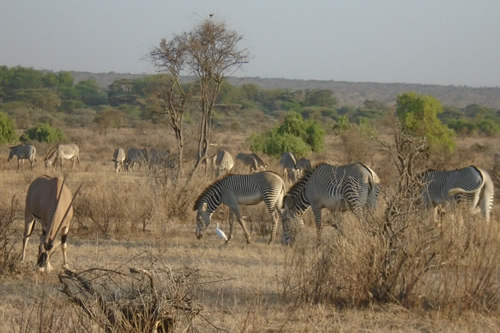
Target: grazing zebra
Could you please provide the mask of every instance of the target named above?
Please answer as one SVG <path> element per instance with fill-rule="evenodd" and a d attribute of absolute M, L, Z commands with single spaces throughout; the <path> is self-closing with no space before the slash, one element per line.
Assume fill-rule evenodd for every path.
<path fill-rule="evenodd" d="M 24 170 L 24 160 L 27 160 L 26 159 L 30 162 L 31 170 L 33 170 L 33 166 L 35 161 L 36 152 L 36 148 L 34 146 L 30 145 L 16 145 L 18 146 L 9 147 L 10 149 L 9 155 L 7 161 L 8 161 L 12 160 L 14 156 L 17 156 L 17 172 L 19 172 L 20 166 L 21 163 L 23 167 L 23 172 Z"/>
<path fill-rule="evenodd" d="M 228 173 L 234 166 L 234 160 L 232 156 L 227 150 L 221 149 L 211 158 L 212 164 L 215 169 L 215 173 L 216 177 L 219 177 L 224 175 Z"/>
<path fill-rule="evenodd" d="M 252 205 L 257 204 L 263 201 L 272 217 L 273 221 L 269 243 L 275 238 L 278 222 L 281 212 L 280 208 L 282 204 L 285 188 L 284 182 L 278 174 L 268 171 L 258 172 L 260 173 L 246 174 L 230 174 L 216 181 L 210 185 L 199 195 L 194 205 L 194 210 L 197 211 L 197 220 L 196 237 L 200 240 L 206 227 L 210 224 L 212 215 L 221 204 L 228 206 L 230 210 L 230 228 L 227 243 L 231 240 L 233 232 L 233 215 L 236 217 L 244 232 L 247 243 L 250 243 L 250 237 L 247 229 L 240 212 L 239 205 Z"/>
<path fill-rule="evenodd" d="M 57 162 L 59 159 L 60 165 L 60 169 L 62 170 L 63 163 L 63 159 L 70 160 L 72 161 L 72 169 L 75 165 L 75 160 L 80 164 L 79 155 L 79 147 L 75 144 L 58 144 L 53 148 L 49 151 L 45 158 L 45 167 L 48 168 L 53 167 L 51 168 L 57 167 Z"/>
<path fill-rule="evenodd" d="M 121 148 L 116 148 L 113 154 L 113 158 L 112 161 L 114 162 L 115 172 L 123 171 L 124 167 L 124 163 L 126 156 L 124 149 L 120 147 Z"/>
<path fill-rule="evenodd" d="M 267 166 L 267 165 L 257 154 L 253 153 L 241 153 L 241 152 L 237 154 L 236 159 L 240 161 L 244 165 L 249 167 L 250 171 L 251 172 L 255 172 L 260 169 L 266 170 Z"/>
<path fill-rule="evenodd" d="M 125 167 L 127 171 L 131 171 L 129 170 L 135 171 L 134 167 L 137 163 L 139 166 L 139 171 L 143 164 L 147 164 L 148 160 L 148 154 L 146 149 L 144 149 L 130 148 L 127 153 L 127 155 L 125 161 Z"/>
<path fill-rule="evenodd" d="M 300 174 L 300 170 L 297 166 L 297 161 L 295 155 L 291 152 L 285 152 L 281 155 L 279 163 L 283 169 L 283 179 L 286 181 L 291 182 L 295 182 L 298 178 Z"/>
<path fill-rule="evenodd" d="M 287 244 L 294 241 L 297 228 L 302 222 L 301 216 L 311 206 L 315 218 L 318 243 L 321 237 L 321 209 L 326 208 L 332 211 L 352 211 L 360 222 L 364 206 L 373 209 L 376 205 L 378 195 L 379 179 L 373 170 L 361 163 L 338 166 L 322 163 L 317 166 L 311 171 L 305 171 L 304 176 L 295 183 L 285 196 L 284 201 L 283 224 L 283 242 Z"/>
<path fill-rule="evenodd" d="M 39 271 L 51 271 L 50 258 L 58 244 L 54 243 L 55 238 L 61 233 L 61 245 L 63 257 L 63 267 L 67 268 L 66 242 L 71 220 L 73 216 L 73 210 L 72 203 L 73 199 L 70 191 L 64 183 L 63 179 L 59 177 L 52 178 L 46 175 L 42 175 L 34 180 L 29 186 L 26 198 L 25 213 L 25 222 L 22 253 L 22 261 L 24 261 L 26 248 L 30 237 L 35 227 L 35 221 L 41 222 L 42 227 L 37 264 Z"/>
<path fill-rule="evenodd" d="M 489 174 L 484 170 L 475 166 L 470 166 L 465 168 L 449 171 L 426 170 L 417 177 L 427 185 L 423 187 L 422 194 L 424 203 L 429 206 L 437 207 L 450 202 L 465 203 L 468 207 L 471 215 L 481 212 L 486 221 L 489 222 L 494 198 L 494 184 Z"/>

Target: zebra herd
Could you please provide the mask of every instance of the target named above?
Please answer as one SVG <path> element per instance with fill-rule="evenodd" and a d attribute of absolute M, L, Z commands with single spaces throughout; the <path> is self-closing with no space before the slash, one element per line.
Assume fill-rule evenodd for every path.
<path fill-rule="evenodd" d="M 118 148 L 114 151 L 112 160 L 114 164 L 114 168 L 115 172 L 126 171 L 135 171 L 136 165 L 140 171 L 141 165 L 168 167 L 173 168 L 174 164 L 172 160 L 173 158 L 169 150 L 150 149 L 149 153 L 146 149 L 130 148 L 126 154 L 123 148 Z M 79 146 L 73 143 L 67 144 L 58 144 L 49 150 L 44 159 L 44 164 L 47 169 L 60 167 L 61 171 L 63 167 L 63 160 L 68 160 L 72 162 L 72 168 L 74 168 L 76 163 L 80 164 L 79 151 Z M 29 161 L 32 170 L 35 163 L 37 150 L 33 145 L 27 144 L 22 144 L 15 146 L 9 147 L 10 151 L 7 161 L 11 161 L 15 157 L 17 157 L 17 172 L 24 169 L 24 164 L 25 160 Z"/>
<path fill-rule="evenodd" d="M 199 240 L 211 221 L 212 215 L 221 204 L 228 206 L 230 213 L 229 225 L 230 229 L 226 242 L 232 240 L 234 215 L 243 230 L 247 243 L 250 243 L 249 234 L 238 205 L 253 205 L 264 201 L 273 221 L 269 243 L 276 237 L 277 220 L 281 218 L 283 230 L 282 243 L 287 244 L 293 243 L 303 223 L 302 216 L 310 207 L 314 215 L 318 243 L 321 237 L 321 212 L 324 207 L 332 212 L 351 211 L 363 226 L 364 211 L 375 211 L 379 193 L 380 180 L 376 173 L 368 166 L 362 163 L 355 163 L 337 166 L 325 163 L 312 167 L 308 159 L 299 163 L 292 153 L 284 153 L 280 159 L 280 164 L 283 169 L 283 178 L 271 171 L 258 171 L 251 166 L 259 165 L 254 160 L 247 163 L 253 174 L 236 174 L 226 173 L 231 170 L 233 161 L 228 152 L 224 151 L 219 155 L 214 155 L 219 178 L 202 191 L 196 200 L 193 209 L 196 213 L 196 236 Z M 423 184 L 420 196 L 425 207 L 437 207 L 449 203 L 464 203 L 471 214 L 481 213 L 485 220 L 489 223 L 494 194 L 494 185 L 490 176 L 484 169 L 474 166 L 448 171 L 440 171 L 430 170 L 423 172 L 417 177 Z M 289 190 L 285 190 L 286 181 L 293 184 Z M 224 175 L 219 171 L 226 171 Z"/>
<path fill-rule="evenodd" d="M 242 229 L 247 242 L 251 242 L 249 233 L 240 210 L 240 205 L 255 205 L 263 201 L 272 219 L 271 232 L 268 244 L 276 238 L 279 220 L 282 224 L 282 243 L 289 244 L 294 242 L 303 225 L 302 216 L 310 207 L 314 216 L 317 242 L 320 241 L 322 228 L 321 211 L 325 208 L 333 212 L 351 211 L 362 226 L 365 222 L 364 211 L 374 211 L 378 203 L 380 180 L 375 171 L 365 164 L 359 162 L 345 165 L 336 165 L 321 163 L 313 167 L 308 159 L 297 159 L 293 153 L 287 152 L 282 154 L 279 163 L 283 171 L 281 176 L 277 173 L 266 170 L 267 164 L 254 153 L 239 153 L 235 158 L 249 173 L 242 174 L 230 173 L 236 162 L 227 150 L 220 150 L 206 161 L 207 165 L 211 165 L 217 179 L 202 191 L 194 202 L 193 209 L 196 213 L 196 238 L 200 239 L 211 222 L 212 216 L 219 206 L 226 205 L 229 209 L 229 234 L 225 238 L 226 244 L 232 239 L 235 216 Z M 54 250 L 55 238 L 60 232 L 64 266 L 67 265 L 66 242 L 73 211 L 72 205 L 74 197 L 64 183 L 64 179 L 44 175 L 32 181 L 26 197 L 25 222 L 22 255 L 24 260 L 26 247 L 36 221 L 40 221 L 43 229 L 37 264 L 40 270 L 50 270 L 49 260 Z M 493 204 L 494 186 L 491 177 L 484 169 L 474 166 L 448 171 L 427 170 L 416 177 L 424 184 L 420 194 L 422 203 L 429 207 L 442 205 L 452 202 L 463 202 L 471 214 L 481 213 L 488 223 Z M 113 154 L 115 172 L 133 170 L 137 164 L 140 169 L 143 164 L 173 167 L 170 152 L 165 150 L 130 148 L 127 152 L 122 148 L 117 148 Z M 49 151 L 44 159 L 46 168 L 62 165 L 64 159 L 72 161 L 72 167 L 79 161 L 79 147 L 74 144 L 58 144 Z M 27 159 L 33 167 L 37 150 L 31 145 L 10 146 L 8 162 L 16 156 L 18 160 L 18 171 Z M 286 183 L 291 183 L 290 190 L 286 190 Z M 222 236 L 222 231 L 217 227 L 218 233 Z"/>

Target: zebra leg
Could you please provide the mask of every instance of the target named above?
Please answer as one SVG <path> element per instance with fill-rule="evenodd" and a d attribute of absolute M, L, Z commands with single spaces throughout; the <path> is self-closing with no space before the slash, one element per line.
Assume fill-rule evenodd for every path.
<path fill-rule="evenodd" d="M 250 235 L 243 219 L 239 210 L 239 208 L 237 208 L 233 213 L 235 214 L 238 221 L 243 230 L 247 243 L 248 244 L 252 243 L 251 242 L 250 239 Z"/>
<path fill-rule="evenodd" d="M 316 237 L 318 247 L 321 243 L 321 227 L 322 229 L 321 220 L 321 207 L 315 206 L 317 205 L 312 205 L 311 207 L 315 218 L 316 228 L 317 237 Z"/>
<path fill-rule="evenodd" d="M 278 221 L 280 214 L 277 207 L 272 207 L 274 208 L 269 209 L 269 213 L 270 213 L 272 218 L 271 235 L 269 240 L 268 243 L 269 245 L 276 237 Z"/>
<path fill-rule="evenodd" d="M 233 212 L 230 208 L 229 213 L 229 233 L 228 238 L 226 242 L 226 245 L 232 238 L 233 233 L 234 219 Z"/>

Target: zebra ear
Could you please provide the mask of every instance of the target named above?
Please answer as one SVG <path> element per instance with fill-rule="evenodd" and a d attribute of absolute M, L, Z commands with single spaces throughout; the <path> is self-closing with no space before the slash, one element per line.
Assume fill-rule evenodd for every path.
<path fill-rule="evenodd" d="M 204 202 L 203 204 L 202 202 L 201 210 L 205 212 L 208 210 L 208 206 L 206 202 Z"/>

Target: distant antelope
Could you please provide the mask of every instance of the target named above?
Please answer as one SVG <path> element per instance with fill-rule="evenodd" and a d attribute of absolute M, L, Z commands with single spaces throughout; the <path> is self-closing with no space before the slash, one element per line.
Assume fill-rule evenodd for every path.
<path fill-rule="evenodd" d="M 12 160 L 16 155 L 17 157 L 18 162 L 17 169 L 17 173 L 20 169 L 20 165 L 22 162 L 23 168 L 24 171 L 24 160 L 28 160 L 29 161 L 31 166 L 31 170 L 33 170 L 33 165 L 35 161 L 36 152 L 36 148 L 34 146 L 30 145 L 19 145 L 11 147 L 10 146 L 10 151 L 7 162 L 8 161 Z"/>
<path fill-rule="evenodd" d="M 126 156 L 125 152 L 123 148 L 116 148 L 113 154 L 113 160 L 115 168 L 115 172 L 123 171 L 124 167 L 125 160 Z"/>
<path fill-rule="evenodd" d="M 39 270 L 48 272 L 52 269 L 49 260 L 55 249 L 58 243 L 53 243 L 59 232 L 61 232 L 61 245 L 63 257 L 63 267 L 67 268 L 66 243 L 71 220 L 73 216 L 73 210 L 72 203 L 73 199 L 70 191 L 62 178 L 58 177 L 53 178 L 46 175 L 42 175 L 34 180 L 29 187 L 26 198 L 25 213 L 25 223 L 22 252 L 22 259 L 24 262 L 26 248 L 30 237 L 35 227 L 35 221 L 41 222 L 42 227 L 37 264 Z"/>
<path fill-rule="evenodd" d="M 62 171 L 63 159 L 70 160 L 72 161 L 72 169 L 75 165 L 75 160 L 80 164 L 79 155 L 79 147 L 75 144 L 58 144 L 49 151 L 45 158 L 45 164 L 46 168 L 52 167 L 56 167 L 58 159 L 60 162 L 60 167 Z"/>

